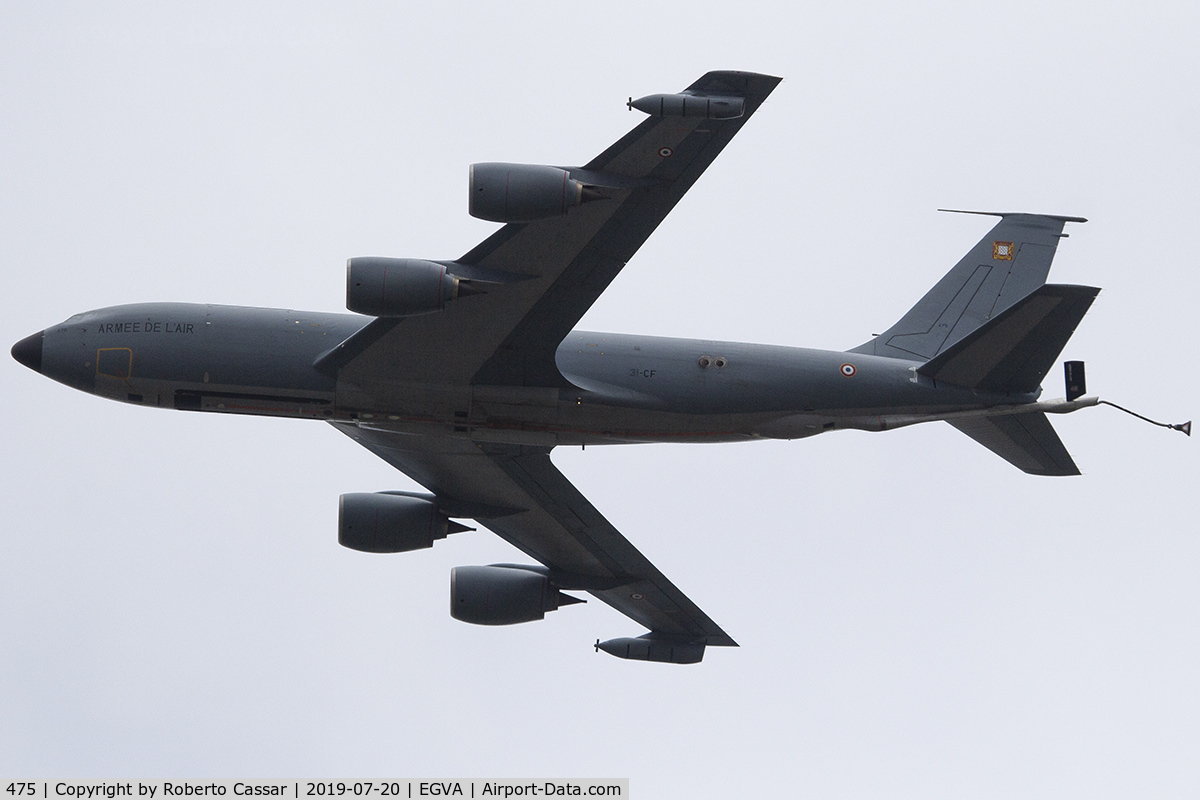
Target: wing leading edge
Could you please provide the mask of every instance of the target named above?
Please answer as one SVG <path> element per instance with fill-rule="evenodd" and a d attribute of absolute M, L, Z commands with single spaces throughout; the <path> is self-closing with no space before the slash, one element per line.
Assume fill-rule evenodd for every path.
<path fill-rule="evenodd" d="M 655 639 L 686 645 L 737 646 L 735 641 L 678 589 L 608 521 L 553 465 L 547 448 L 472 442 L 464 438 L 446 438 L 407 434 L 359 424 L 331 423 L 339 430 L 428 489 L 449 516 L 473 518 L 548 568 L 564 588 L 584 590 L 648 628 Z"/>
<path fill-rule="evenodd" d="M 485 293 L 457 301 L 437 314 L 375 321 L 317 361 L 321 369 L 336 373 L 345 385 L 365 386 L 385 375 L 405 375 L 407 380 L 455 384 L 568 387 L 554 364 L 554 351 L 582 316 L 782 79 L 745 72 L 710 72 L 684 90 L 687 96 L 736 98 L 744 102 L 740 117 L 651 116 L 582 168 L 567 168 L 572 179 L 583 182 L 598 199 L 570 209 L 565 215 L 535 221 L 508 224 L 456 261 L 440 262 L 453 272 L 497 278 Z"/>

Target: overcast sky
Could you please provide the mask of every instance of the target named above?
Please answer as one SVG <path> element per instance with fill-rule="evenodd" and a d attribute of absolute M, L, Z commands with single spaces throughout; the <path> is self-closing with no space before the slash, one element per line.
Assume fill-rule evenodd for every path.
<path fill-rule="evenodd" d="M 1198 473 L 1196 443 L 1104 407 L 1053 420 L 1084 476 L 1046 479 L 1023 474 L 943 423 L 878 434 L 839 432 L 806 441 L 704 446 L 648 445 L 555 452 L 555 462 L 614 524 L 741 644 L 687 667 L 627 662 L 592 652 L 591 642 L 643 631 L 598 601 L 558 611 L 539 623 L 489 630 L 448 617 L 449 568 L 524 558 L 489 532 L 463 533 L 420 553 L 371 557 L 336 545 L 337 495 L 415 485 L 322 423 L 159 411 L 104 401 L 54 383 L 4 358 L 0 565 L 0 779 L 108 779 L 629 777 L 635 797 L 1171 798 L 1200 796 L 1200 545 L 1194 507 Z M 759 70 L 786 79 L 582 321 L 588 329 L 846 349 L 893 322 L 990 228 L 990 219 L 935 213 L 939 207 L 1084 215 L 1060 247 L 1051 280 L 1104 287 L 1063 356 L 1087 361 L 1090 392 L 1169 422 L 1193 417 L 1198 386 L 1194 352 L 1200 170 L 1200 6 L 1194 3 L 827 3 L 792 9 L 752 3 L 462 4 L 436 11 L 386 3 L 75 4 L 0 0 L 0 334 L 5 346 L 88 308 L 159 299 L 341 311 L 347 256 L 458 257 L 497 227 L 467 216 L 467 165 L 485 160 L 582 165 L 641 120 L 625 98 L 680 90 L 709 69 Z M 1046 377 L 1046 397 L 1062 396 L 1059 368 Z"/>

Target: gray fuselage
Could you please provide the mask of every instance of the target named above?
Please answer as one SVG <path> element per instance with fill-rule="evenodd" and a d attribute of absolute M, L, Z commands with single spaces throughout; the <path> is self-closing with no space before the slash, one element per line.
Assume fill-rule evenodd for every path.
<path fill-rule="evenodd" d="M 350 384 L 313 366 L 317 358 L 372 321 L 360 315 L 175 303 L 117 306 L 79 314 L 42 332 L 40 373 L 77 389 L 124 402 L 179 409 L 359 422 L 393 429 L 459 435 L 479 440 L 545 445 L 680 441 L 732 441 L 759 438 L 793 439 L 841 428 L 880 430 L 960 412 L 1034 402 L 1038 394 L 990 394 L 937 383 L 915 371 L 921 362 L 859 354 L 775 346 L 573 331 L 556 350 L 556 366 L 575 389 L 435 384 L 400 375 L 382 376 L 370 386 Z"/>

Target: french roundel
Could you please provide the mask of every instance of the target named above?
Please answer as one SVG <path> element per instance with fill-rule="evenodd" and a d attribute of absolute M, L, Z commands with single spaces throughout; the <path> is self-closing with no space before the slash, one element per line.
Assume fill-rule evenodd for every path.
<path fill-rule="evenodd" d="M 846 363 L 841 365 L 840 370 L 843 375 L 847 377 L 853 377 L 856 373 L 856 369 L 853 364 Z"/>

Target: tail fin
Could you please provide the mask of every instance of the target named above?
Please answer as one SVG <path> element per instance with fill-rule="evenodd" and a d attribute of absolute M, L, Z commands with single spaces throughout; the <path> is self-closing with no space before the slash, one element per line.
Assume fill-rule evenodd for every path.
<path fill-rule="evenodd" d="M 1011 307 L 1045 283 L 1065 222 L 1086 222 L 1084 218 L 1014 213 L 996 213 L 1002 219 L 914 307 L 884 333 L 850 351 L 902 359 L 926 361 L 935 357 Z"/>
<path fill-rule="evenodd" d="M 1034 393 L 1100 290 L 1091 287 L 1044 284 L 997 316 L 947 348 L 916 371 L 932 379 L 969 388 L 997 392 Z M 1059 476 L 1076 475 L 1080 472 L 1045 415 L 1039 411 L 992 416 L 950 419 L 948 423 L 1027 473 Z"/>

